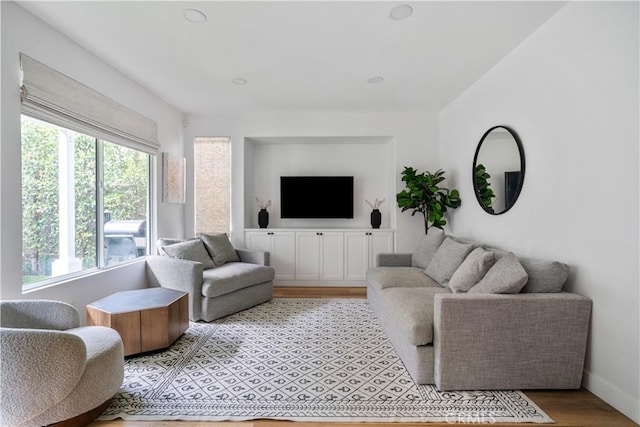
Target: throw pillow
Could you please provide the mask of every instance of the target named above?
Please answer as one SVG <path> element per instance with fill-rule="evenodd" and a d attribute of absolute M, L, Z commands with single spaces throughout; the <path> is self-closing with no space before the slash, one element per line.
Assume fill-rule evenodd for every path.
<path fill-rule="evenodd" d="M 441 285 L 446 287 L 453 274 L 458 268 L 473 248 L 473 244 L 464 244 L 456 241 L 448 236 L 442 243 L 425 269 L 426 274 Z"/>
<path fill-rule="evenodd" d="M 199 262 L 203 264 L 203 269 L 214 268 L 215 266 L 214 262 L 211 258 L 206 250 L 202 241 L 198 240 L 189 240 L 187 241 L 164 246 L 161 246 L 161 250 L 169 256 L 173 258 L 181 259 Z"/>
<path fill-rule="evenodd" d="M 482 279 L 495 262 L 495 257 L 493 252 L 487 251 L 481 248 L 476 248 L 469 254 L 458 268 L 453 274 L 449 282 L 449 288 L 455 293 L 467 292 Z"/>
<path fill-rule="evenodd" d="M 213 260 L 216 266 L 221 266 L 228 262 L 236 262 L 240 260 L 226 233 L 211 235 L 203 233 L 200 237 L 205 246 L 207 251 Z"/>
<path fill-rule="evenodd" d="M 527 293 L 537 293 L 560 292 L 569 275 L 570 267 L 564 263 L 539 259 L 522 257 L 518 259 L 528 275 L 528 281 L 520 292 Z"/>
<path fill-rule="evenodd" d="M 170 238 L 159 238 L 156 243 L 156 245 L 157 251 L 159 255 L 168 255 L 161 249 L 165 246 L 168 246 L 174 244 L 184 242 L 188 240 L 186 239 Z"/>
<path fill-rule="evenodd" d="M 433 227 L 431 227 L 426 235 L 423 235 L 412 255 L 412 267 L 426 268 L 445 238 L 444 230 Z"/>
<path fill-rule="evenodd" d="M 516 257 L 513 253 L 508 253 L 496 262 L 480 281 L 467 292 L 470 293 L 508 294 L 518 293 L 527 282 L 528 275 Z"/>

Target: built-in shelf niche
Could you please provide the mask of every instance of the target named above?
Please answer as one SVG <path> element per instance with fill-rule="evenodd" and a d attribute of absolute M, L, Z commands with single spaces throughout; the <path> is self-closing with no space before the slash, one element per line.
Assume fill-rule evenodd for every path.
<path fill-rule="evenodd" d="M 382 215 L 382 228 L 395 228 L 395 138 L 388 136 L 334 136 L 330 137 L 245 137 L 245 207 L 245 228 L 258 228 L 256 197 L 262 200 L 271 200 L 269 227 L 280 228 L 320 227 L 353 228 L 370 227 L 370 217 L 371 209 L 364 200 L 387 199 L 380 207 Z M 332 176 L 354 176 L 354 219 L 280 219 L 280 176 Z M 319 200 L 318 203 L 331 203 Z"/>

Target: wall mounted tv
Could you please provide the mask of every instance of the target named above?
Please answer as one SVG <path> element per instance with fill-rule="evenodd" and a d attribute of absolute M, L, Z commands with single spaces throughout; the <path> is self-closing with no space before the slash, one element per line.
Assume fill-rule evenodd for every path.
<path fill-rule="evenodd" d="M 316 219 L 321 218 L 353 218 L 354 214 L 353 203 L 353 191 L 354 181 L 353 176 L 281 176 L 280 181 L 281 218 L 289 219 L 300 218 Z"/>

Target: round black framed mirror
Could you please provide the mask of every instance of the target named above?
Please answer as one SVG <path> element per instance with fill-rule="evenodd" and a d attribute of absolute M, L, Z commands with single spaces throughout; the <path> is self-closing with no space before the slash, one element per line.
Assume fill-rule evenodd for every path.
<path fill-rule="evenodd" d="M 477 146 L 473 162 L 473 182 L 474 192 L 481 207 L 488 213 L 495 215 L 504 214 L 514 205 L 522 189 L 525 172 L 525 158 L 522 144 L 516 132 L 507 126 L 499 125 L 491 128 L 485 132 Z"/>

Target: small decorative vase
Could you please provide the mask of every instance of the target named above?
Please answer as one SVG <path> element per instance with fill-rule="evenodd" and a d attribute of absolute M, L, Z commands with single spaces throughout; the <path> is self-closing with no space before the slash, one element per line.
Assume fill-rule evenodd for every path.
<path fill-rule="evenodd" d="M 260 228 L 267 228 L 269 221 L 269 214 L 267 210 L 265 209 L 260 209 L 259 213 L 258 214 L 258 223 Z"/>
<path fill-rule="evenodd" d="M 381 222 L 381 212 L 377 209 L 373 209 L 370 216 L 371 224 L 372 228 L 376 229 L 380 228 Z"/>

